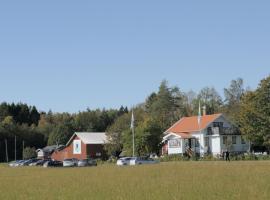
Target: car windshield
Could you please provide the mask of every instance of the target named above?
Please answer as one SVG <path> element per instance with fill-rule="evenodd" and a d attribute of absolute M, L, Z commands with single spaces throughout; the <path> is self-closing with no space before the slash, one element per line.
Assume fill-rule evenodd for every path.
<path fill-rule="evenodd" d="M 74 160 L 70 159 L 67 159 L 63 161 L 69 162 L 72 162 Z"/>
<path fill-rule="evenodd" d="M 133 158 L 127 157 L 129 158 L 123 158 L 120 160 L 127 160 L 125 161 L 130 160 Z"/>

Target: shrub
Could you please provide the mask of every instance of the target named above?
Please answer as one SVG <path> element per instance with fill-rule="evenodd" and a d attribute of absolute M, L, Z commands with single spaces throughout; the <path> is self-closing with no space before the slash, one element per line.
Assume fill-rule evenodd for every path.
<path fill-rule="evenodd" d="M 160 163 L 161 162 L 165 162 L 178 161 L 186 161 L 190 160 L 188 157 L 178 154 L 174 155 L 166 155 L 162 157 L 159 158 Z"/>

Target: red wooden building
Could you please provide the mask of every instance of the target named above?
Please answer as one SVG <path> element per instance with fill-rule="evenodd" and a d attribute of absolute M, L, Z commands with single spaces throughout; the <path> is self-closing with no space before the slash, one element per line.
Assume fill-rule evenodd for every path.
<path fill-rule="evenodd" d="M 62 161 L 66 159 L 75 158 L 79 159 L 94 158 L 105 158 L 106 154 L 104 150 L 104 146 L 107 141 L 107 138 L 105 133 L 95 133 L 85 132 L 79 133 L 77 132 L 73 134 L 73 135 L 70 139 L 66 145 L 67 146 L 63 149 L 58 151 L 56 150 L 51 156 L 52 159 Z"/>

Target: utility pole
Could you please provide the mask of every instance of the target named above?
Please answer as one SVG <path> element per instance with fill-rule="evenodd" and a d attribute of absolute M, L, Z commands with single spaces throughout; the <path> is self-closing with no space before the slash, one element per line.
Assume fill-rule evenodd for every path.
<path fill-rule="evenodd" d="M 9 162 L 8 157 L 8 152 L 7 143 L 7 139 L 5 139 L 5 143 L 6 155 L 6 162 L 8 163 Z"/>
<path fill-rule="evenodd" d="M 22 153 L 22 157 L 24 161 L 24 141 L 23 139 L 23 143 L 22 146 L 23 144 Z"/>
<path fill-rule="evenodd" d="M 17 161 L 16 156 L 17 158 L 16 153 L 17 155 L 16 148 L 16 134 L 15 136 L 15 159 L 13 160 Z"/>

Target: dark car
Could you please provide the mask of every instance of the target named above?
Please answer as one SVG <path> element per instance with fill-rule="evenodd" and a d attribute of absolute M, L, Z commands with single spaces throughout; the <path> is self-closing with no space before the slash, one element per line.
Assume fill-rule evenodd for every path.
<path fill-rule="evenodd" d="M 23 160 L 25 161 L 21 162 L 20 166 L 28 166 L 32 163 L 37 161 L 39 159 L 29 159 L 27 160 Z"/>
<path fill-rule="evenodd" d="M 49 160 L 38 160 L 38 161 L 30 164 L 29 166 L 43 166 L 44 163 L 48 161 L 51 161 Z"/>
<path fill-rule="evenodd" d="M 78 167 L 95 166 L 97 166 L 97 164 L 96 160 L 92 159 L 82 159 L 84 160 L 79 160 L 78 163 Z"/>
<path fill-rule="evenodd" d="M 51 160 L 46 162 L 43 164 L 43 167 L 47 168 L 48 167 L 63 167 L 63 162 L 59 161 L 55 161 Z"/>

